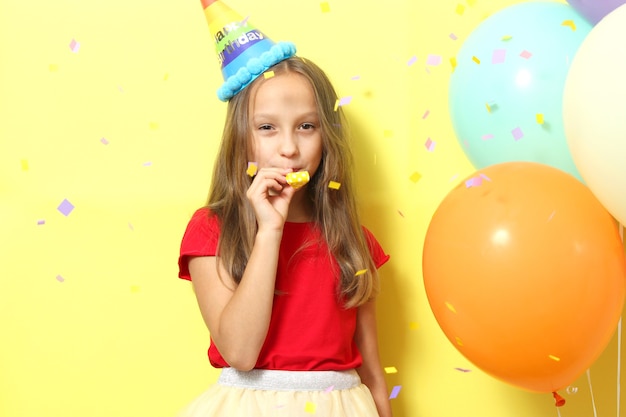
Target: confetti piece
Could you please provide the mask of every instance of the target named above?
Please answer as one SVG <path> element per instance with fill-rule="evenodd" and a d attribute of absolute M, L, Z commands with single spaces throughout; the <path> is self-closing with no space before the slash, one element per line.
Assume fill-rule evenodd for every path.
<path fill-rule="evenodd" d="M 328 2 L 324 2 L 320 3 L 320 6 L 322 13 L 326 13 L 330 12 L 330 6 Z"/>
<path fill-rule="evenodd" d="M 334 385 L 332 385 L 330 386 L 324 390 L 325 393 L 329 393 L 333 391 L 334 389 Z"/>
<path fill-rule="evenodd" d="M 471 370 L 469 369 L 461 368 L 458 367 L 454 368 L 455 370 L 465 373 L 471 372 Z"/>
<path fill-rule="evenodd" d="M 482 178 L 480 177 L 472 177 L 465 181 L 466 188 L 476 187 L 481 185 L 482 183 Z"/>
<path fill-rule="evenodd" d="M 538 114 L 540 113 L 536 114 L 536 119 L 537 123 L 543 125 L 544 123 L 544 118 L 543 114 Z"/>
<path fill-rule="evenodd" d="M 419 323 L 415 322 L 410 322 L 409 324 L 409 328 L 412 330 L 418 330 L 419 328 Z"/>
<path fill-rule="evenodd" d="M 29 169 L 28 161 L 26 160 L 21 160 L 21 167 L 22 171 L 28 171 Z"/>
<path fill-rule="evenodd" d="M 414 172 L 409 178 L 412 182 L 416 183 L 421 179 L 422 175 L 420 173 L 416 172 Z"/>
<path fill-rule="evenodd" d="M 385 138 L 389 138 L 393 136 L 393 130 L 387 129 L 388 130 L 384 130 L 383 134 Z"/>
<path fill-rule="evenodd" d="M 45 225 L 45 220 L 42 219 L 37 221 L 37 225 Z"/>
<path fill-rule="evenodd" d="M 78 42 L 74 39 L 73 38 L 69 45 L 70 48 L 73 53 L 78 53 L 78 52 L 80 48 L 80 43 Z"/>
<path fill-rule="evenodd" d="M 156 122 L 150 122 L 149 124 L 149 128 L 152 130 L 158 130 L 159 126 L 160 125 Z"/>
<path fill-rule="evenodd" d="M 422 117 L 422 119 L 426 119 L 428 116 L 430 112 L 428 111 L 430 110 L 426 110 Z"/>
<path fill-rule="evenodd" d="M 340 100 L 338 99 L 337 98 L 334 106 L 334 111 L 338 111 L 336 110 L 338 109 Z"/>
<path fill-rule="evenodd" d="M 488 176 L 483 173 L 480 173 L 479 176 L 484 179 L 490 182 L 491 182 L 491 180 Z"/>
<path fill-rule="evenodd" d="M 462 346 L 463 346 L 463 344 L 460 338 L 459 337 L 455 337 L 457 345 Z"/>
<path fill-rule="evenodd" d="M 109 142 L 106 138 L 102 137 L 100 140 L 101 143 L 105 145 L 108 145 L 109 143 Z"/>
<path fill-rule="evenodd" d="M 574 21 L 572 20 L 565 20 L 562 22 L 562 26 L 569 26 L 574 32 L 576 29 L 576 25 Z"/>
<path fill-rule="evenodd" d="M 359 276 L 364 275 L 367 271 L 367 269 L 360 269 L 362 270 L 358 270 L 355 274 L 355 276 Z"/>
<path fill-rule="evenodd" d="M 468 6 L 473 7 L 476 3 L 477 0 L 467 0 L 467 2 Z"/>
<path fill-rule="evenodd" d="M 425 141 L 425 146 L 427 150 L 431 152 L 434 151 L 435 144 L 436 143 L 429 138 L 428 138 L 426 142 Z"/>
<path fill-rule="evenodd" d="M 517 127 L 511 131 L 511 133 L 516 141 L 521 139 L 524 135 L 520 127 Z"/>
<path fill-rule="evenodd" d="M 131 231 L 134 231 L 134 226 L 130 223 L 128 223 L 128 226 Z"/>
<path fill-rule="evenodd" d="M 442 58 L 440 55 L 428 55 L 426 64 L 432 66 L 437 66 L 441 64 Z"/>
<path fill-rule="evenodd" d="M 506 49 L 494 49 L 492 55 L 492 64 L 500 64 L 505 62 L 506 54 Z"/>
<path fill-rule="evenodd" d="M 118 84 L 117 88 L 120 93 L 124 93 L 124 89 L 120 86 Z"/>
<path fill-rule="evenodd" d="M 532 55 L 532 53 L 526 50 L 524 50 L 520 53 L 520 57 L 524 58 L 525 59 L 529 59 Z"/>
<path fill-rule="evenodd" d="M 417 58 L 418 57 L 414 56 L 412 57 L 408 60 L 407 65 L 410 66 L 414 64 L 417 60 Z"/>
<path fill-rule="evenodd" d="M 305 405 L 305 412 L 309 413 L 310 414 L 315 414 L 316 412 L 316 404 L 312 402 L 307 401 Z"/>
<path fill-rule="evenodd" d="M 397 212 L 400 216 L 404 218 L 405 217 L 403 213 L 401 212 L 403 211 L 397 210 Z"/>
<path fill-rule="evenodd" d="M 560 361 L 560 358 L 554 355 L 548 355 L 548 356 L 550 359 L 555 361 L 558 362 Z"/>
<path fill-rule="evenodd" d="M 393 367 L 385 367 L 384 370 L 387 374 L 394 374 L 398 372 L 396 368 L 392 366 Z"/>
<path fill-rule="evenodd" d="M 510 35 L 505 35 L 500 39 L 503 41 L 508 41 L 512 39 L 512 36 Z"/>
<path fill-rule="evenodd" d="M 459 15 L 463 15 L 465 10 L 465 6 L 461 4 L 457 4 L 457 6 L 455 12 Z"/>
<path fill-rule="evenodd" d="M 58 70 L 58 65 L 56 64 L 50 64 L 48 68 L 50 72 L 57 72 Z"/>
<path fill-rule="evenodd" d="M 246 172 L 248 176 L 253 177 L 255 176 L 258 170 L 258 168 L 255 162 L 248 162 L 248 164 Z"/>
<path fill-rule="evenodd" d="M 165 81 L 167 81 L 169 78 L 169 73 L 165 73 L 163 79 Z"/>
<path fill-rule="evenodd" d="M 361 78 L 360 75 L 356 75 L 352 77 L 351 76 L 351 80 L 359 80 Z"/>
<path fill-rule="evenodd" d="M 449 38 L 453 40 L 457 40 L 458 38 L 454 33 L 450 33 L 449 36 Z"/>
<path fill-rule="evenodd" d="M 480 64 L 480 59 L 479 59 L 475 56 L 473 56 L 472 59 L 476 64 Z"/>
<path fill-rule="evenodd" d="M 401 386 L 394 386 L 389 397 L 389 399 L 393 399 L 397 397 L 401 389 Z"/>
<path fill-rule="evenodd" d="M 453 305 L 451 303 L 447 302 L 445 302 L 446 307 L 451 311 L 456 314 L 457 312 Z"/>
<path fill-rule="evenodd" d="M 336 182 L 331 180 L 329 183 L 328 188 L 334 189 L 337 190 L 340 188 L 341 184 L 338 182 Z"/>
<path fill-rule="evenodd" d="M 264 75 L 263 73 L 265 79 L 268 79 L 274 77 L 274 71 L 266 71 L 265 73 L 264 71 Z"/>
<path fill-rule="evenodd" d="M 151 161 L 147 161 L 142 164 L 142 165 L 148 167 L 146 166 L 151 166 L 152 164 L 152 162 Z"/>
<path fill-rule="evenodd" d="M 486 134 L 481 137 L 482 140 L 486 140 L 493 139 L 494 135 L 492 134 Z"/>
<path fill-rule="evenodd" d="M 349 97 L 344 97 L 340 99 L 338 104 L 339 106 L 343 106 L 349 104 L 351 102 L 352 98 L 351 96 L 347 96 Z"/>
<path fill-rule="evenodd" d="M 491 105 L 490 107 L 489 103 L 486 103 L 485 105 L 488 112 L 491 113 Z"/>
<path fill-rule="evenodd" d="M 63 214 L 64 216 L 68 216 L 73 210 L 75 208 L 73 204 L 71 203 L 66 199 L 64 199 L 57 208 L 57 210 Z"/>
<path fill-rule="evenodd" d="M 455 69 L 457 65 L 457 61 L 455 57 L 451 57 L 453 58 L 450 58 L 450 63 L 453 70 Z"/>
<path fill-rule="evenodd" d="M 65 280 L 61 275 L 57 275 L 56 278 L 57 281 L 60 282 L 64 282 Z"/>
<path fill-rule="evenodd" d="M 141 289 L 142 288 L 138 285 L 131 285 L 130 288 L 131 293 L 139 293 Z"/>

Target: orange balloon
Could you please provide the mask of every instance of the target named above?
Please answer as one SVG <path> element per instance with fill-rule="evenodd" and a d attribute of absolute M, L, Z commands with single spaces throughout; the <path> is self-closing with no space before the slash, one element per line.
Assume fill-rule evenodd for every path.
<path fill-rule="evenodd" d="M 509 162 L 489 166 L 476 172 L 449 193 L 434 213 L 426 235 L 423 254 L 424 283 L 430 306 L 440 326 L 453 345 L 472 363 L 490 375 L 518 387 L 537 392 L 553 392 L 569 385 L 593 364 L 611 339 L 621 315 L 626 287 L 626 261 L 616 222 L 586 186 L 570 175 L 553 167 L 532 162 Z"/>

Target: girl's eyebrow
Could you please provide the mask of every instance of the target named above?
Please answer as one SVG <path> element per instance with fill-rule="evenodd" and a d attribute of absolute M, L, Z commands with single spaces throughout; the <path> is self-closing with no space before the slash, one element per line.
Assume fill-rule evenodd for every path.
<path fill-rule="evenodd" d="M 270 118 L 275 117 L 275 114 L 271 113 L 253 113 L 252 118 L 254 121 L 258 118 Z M 312 111 L 310 112 L 303 113 L 297 115 L 297 118 L 318 118 L 318 112 L 316 111 Z"/>

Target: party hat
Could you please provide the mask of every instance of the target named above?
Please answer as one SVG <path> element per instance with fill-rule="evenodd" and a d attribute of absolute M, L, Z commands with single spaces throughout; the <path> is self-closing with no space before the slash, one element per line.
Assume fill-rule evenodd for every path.
<path fill-rule="evenodd" d="M 228 101 L 270 67 L 294 55 L 296 51 L 295 45 L 290 42 L 274 42 L 268 38 L 248 21 L 219 0 L 201 0 L 210 31 L 215 41 L 217 55 L 221 65 L 222 74 L 225 81 L 216 93 L 221 101 Z"/>

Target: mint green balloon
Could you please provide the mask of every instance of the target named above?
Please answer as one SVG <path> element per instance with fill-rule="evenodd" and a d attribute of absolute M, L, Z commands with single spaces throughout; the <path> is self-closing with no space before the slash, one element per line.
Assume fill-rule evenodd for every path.
<path fill-rule="evenodd" d="M 449 108 L 455 134 L 466 155 L 477 169 L 498 163 L 516 161 L 538 162 L 563 170 L 582 181 L 571 156 L 564 132 L 562 116 L 562 100 L 566 77 L 573 57 L 592 26 L 569 5 L 552 2 L 535 1 L 509 6 L 488 17 L 464 41 L 456 58 L 457 62 L 449 84 Z"/>

